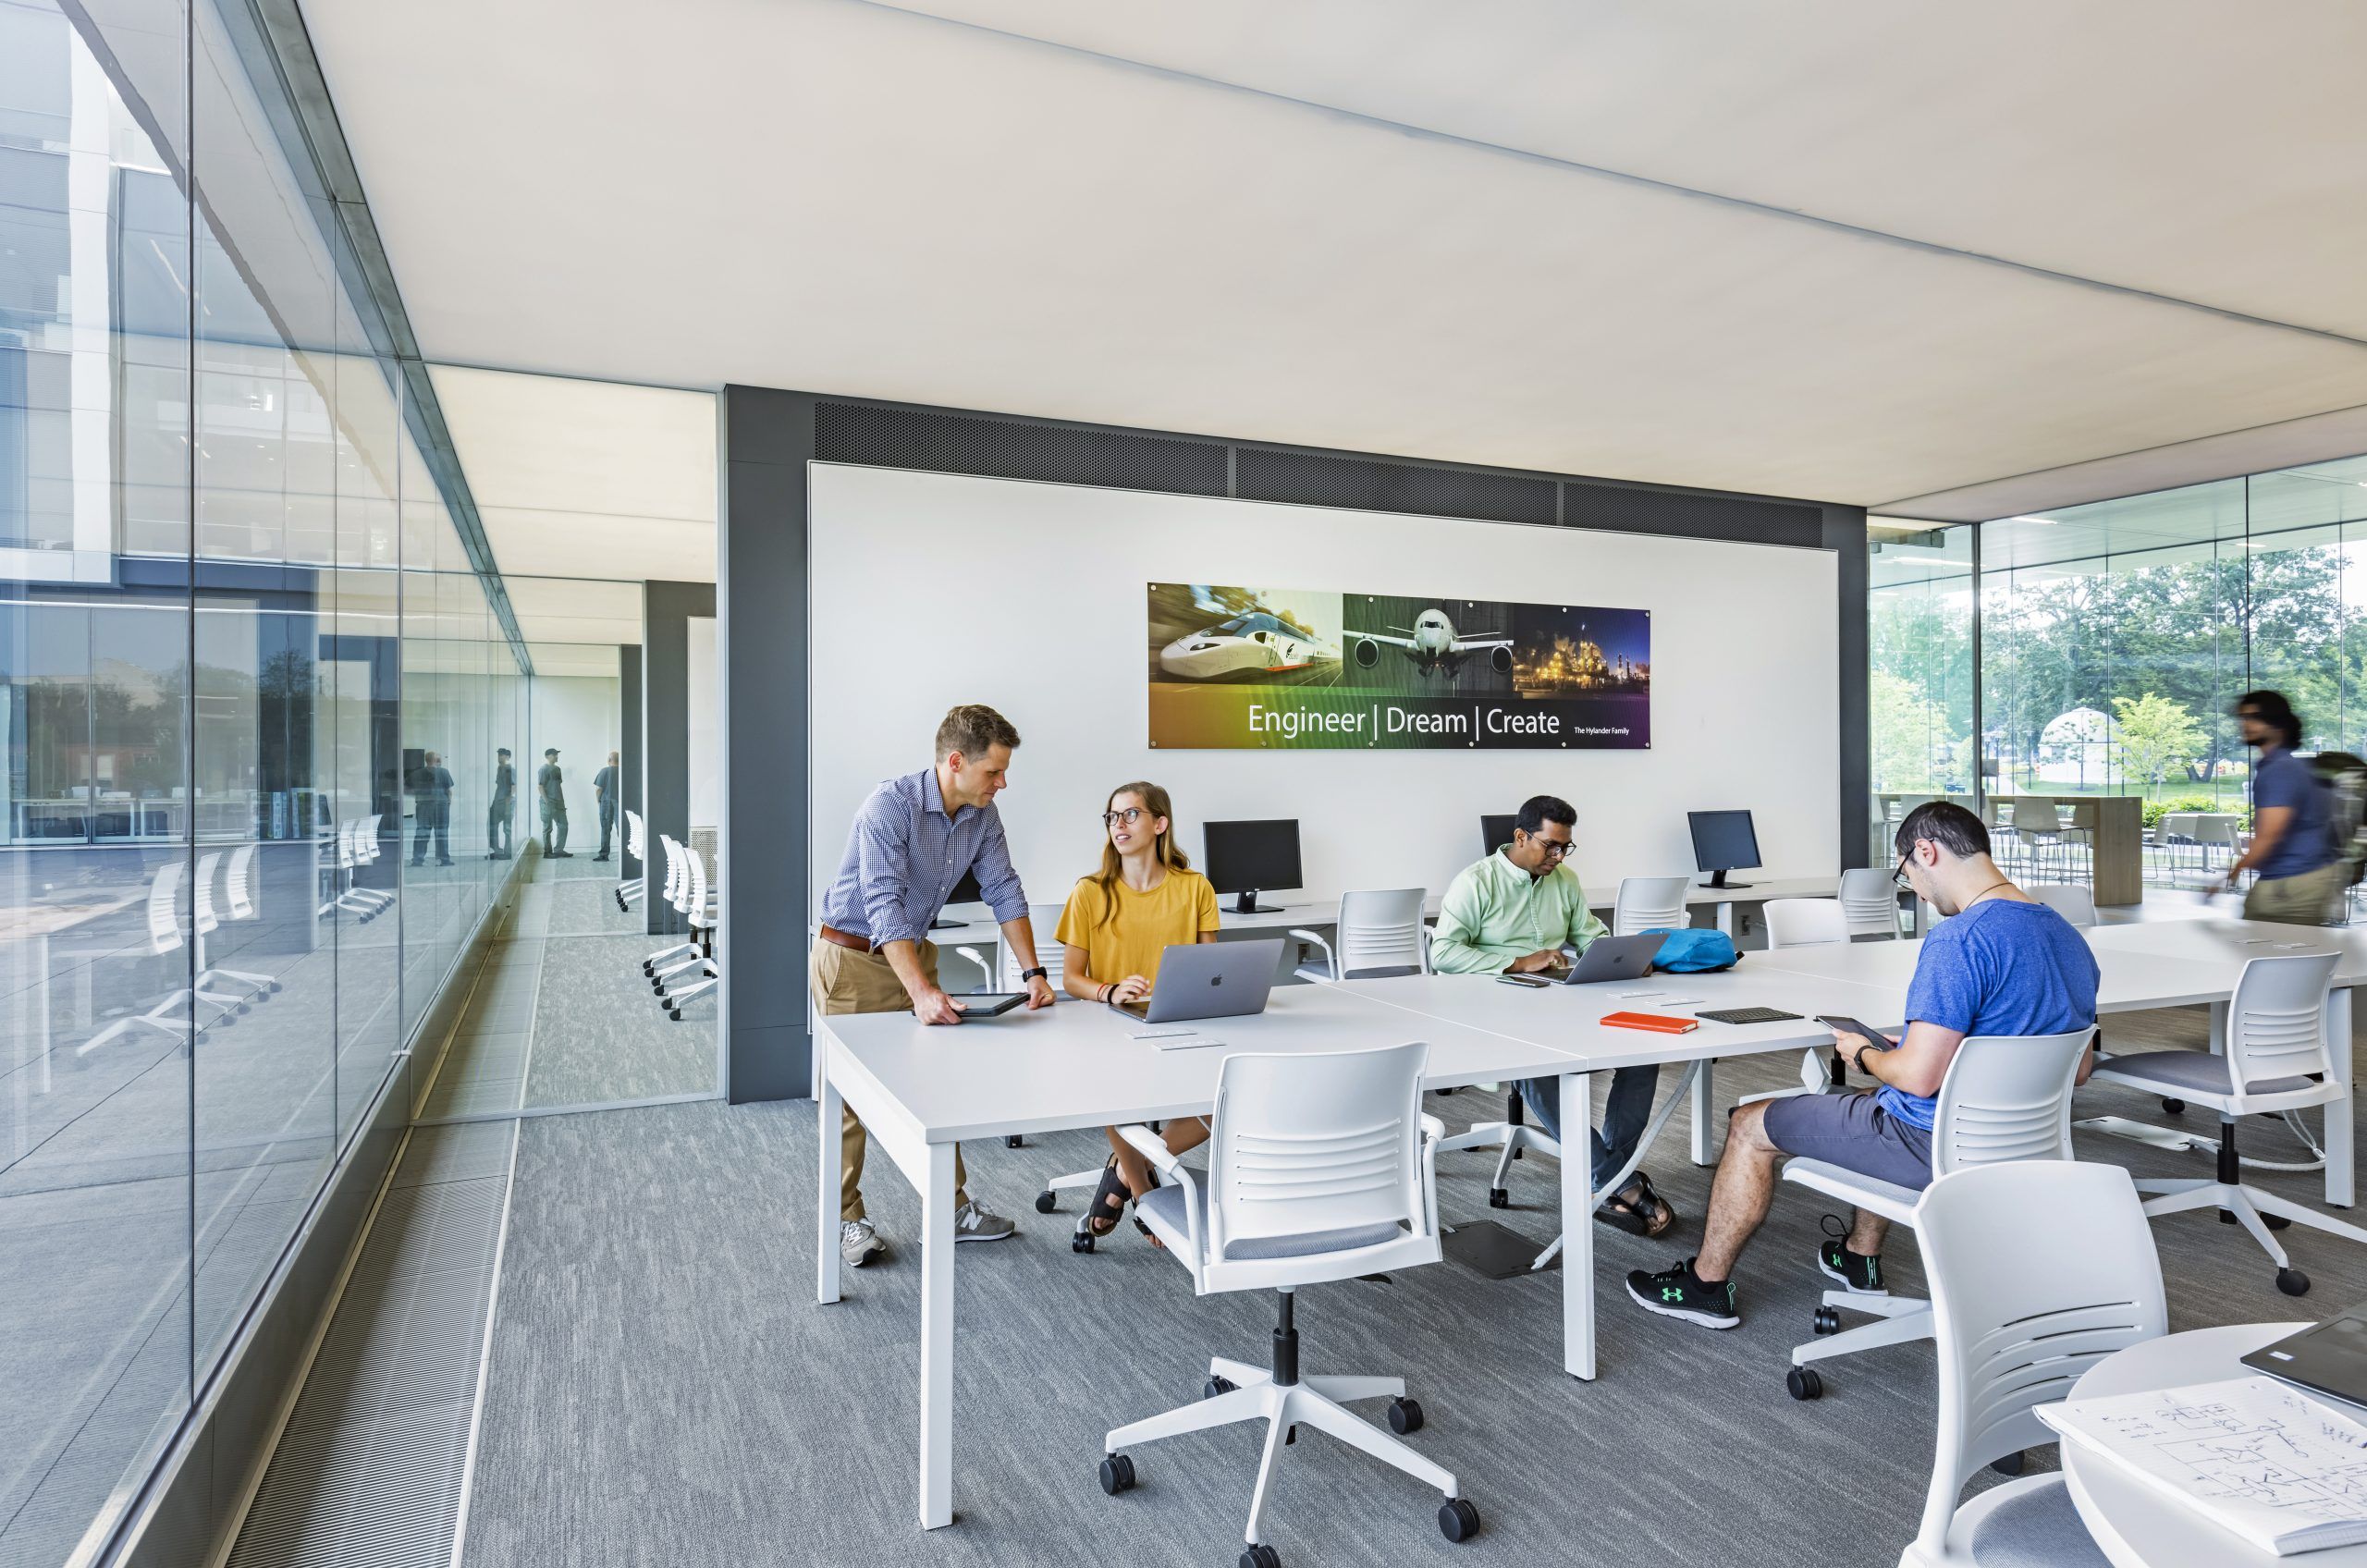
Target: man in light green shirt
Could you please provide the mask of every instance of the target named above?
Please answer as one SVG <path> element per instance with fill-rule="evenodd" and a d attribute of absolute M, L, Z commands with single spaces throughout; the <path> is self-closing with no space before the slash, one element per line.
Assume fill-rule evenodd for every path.
<path fill-rule="evenodd" d="M 1590 913 L 1580 880 L 1564 861 L 1573 845 L 1574 809 L 1557 797 L 1539 796 L 1525 802 L 1516 817 L 1513 843 L 1457 874 L 1444 895 L 1430 949 L 1431 967 L 1445 974 L 1528 973 L 1564 965 L 1564 945 L 1580 952 L 1609 929 Z M 1600 1132 L 1589 1131 L 1592 1182 L 1600 1191 L 1629 1159 L 1650 1118 L 1660 1069 L 1640 1064 L 1615 1071 Z M 1599 1216 L 1636 1235 L 1659 1235 L 1674 1222 L 1674 1213 L 1639 1169 L 1626 1187 L 1604 1202 Z M 1560 1079 L 1550 1075 L 1518 1084 L 1522 1100 L 1549 1135 L 1561 1142 Z"/>

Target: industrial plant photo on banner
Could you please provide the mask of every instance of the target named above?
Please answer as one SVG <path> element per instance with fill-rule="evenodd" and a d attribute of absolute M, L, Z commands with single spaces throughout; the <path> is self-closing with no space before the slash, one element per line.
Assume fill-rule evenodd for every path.
<path fill-rule="evenodd" d="M 1650 610 L 1201 584 L 1147 584 L 1148 742 L 1155 748 L 1410 748 L 1642 749 L 1650 745 Z"/>

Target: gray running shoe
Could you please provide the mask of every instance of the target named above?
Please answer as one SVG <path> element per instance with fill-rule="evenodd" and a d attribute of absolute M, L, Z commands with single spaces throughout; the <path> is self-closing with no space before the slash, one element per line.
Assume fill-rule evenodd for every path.
<path fill-rule="evenodd" d="M 1016 1234 L 1016 1226 L 1013 1221 L 987 1209 L 974 1199 L 958 1208 L 954 1217 L 955 1241 L 959 1243 L 1000 1241 Z"/>
<path fill-rule="evenodd" d="M 886 1243 L 877 1236 L 872 1222 L 865 1219 L 842 1221 L 840 1245 L 843 1265 L 850 1268 L 860 1268 L 876 1256 L 884 1256 L 887 1252 Z"/>

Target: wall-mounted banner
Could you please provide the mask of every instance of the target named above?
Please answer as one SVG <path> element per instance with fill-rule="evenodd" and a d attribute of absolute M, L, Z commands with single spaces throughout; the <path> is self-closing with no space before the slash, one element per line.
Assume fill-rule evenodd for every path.
<path fill-rule="evenodd" d="M 1650 616 L 1647 610 L 1153 582 L 1147 588 L 1149 744 L 1167 748 L 1643 748 L 1650 745 Z"/>

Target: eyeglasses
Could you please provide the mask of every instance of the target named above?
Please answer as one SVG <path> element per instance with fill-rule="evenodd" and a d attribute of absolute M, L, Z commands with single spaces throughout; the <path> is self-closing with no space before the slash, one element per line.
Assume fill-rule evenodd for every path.
<path fill-rule="evenodd" d="M 1144 808 L 1126 808 L 1122 811 L 1106 811 L 1101 818 L 1106 827 L 1111 827 L 1122 823 L 1131 827 L 1146 815 Z"/>
<path fill-rule="evenodd" d="M 1895 887 L 1903 890 L 1912 890 L 1912 885 L 1907 875 L 1907 867 L 1914 853 L 1911 846 L 1908 851 L 1901 856 L 1898 865 L 1895 868 L 1892 879 Z"/>
<path fill-rule="evenodd" d="M 1533 836 L 1530 841 L 1550 858 L 1557 859 L 1564 858 L 1575 849 L 1575 842 L 1566 840 L 1559 841 L 1547 839 Z"/>

